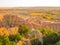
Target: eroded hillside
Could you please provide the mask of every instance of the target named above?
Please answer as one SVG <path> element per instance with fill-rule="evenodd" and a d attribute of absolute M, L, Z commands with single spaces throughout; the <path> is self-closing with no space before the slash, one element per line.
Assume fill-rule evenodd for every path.
<path fill-rule="evenodd" d="M 34 8 L 36 7 L 28 8 L 30 7 L 26 8 L 0 8 L 0 45 L 53 45 L 57 44 L 58 45 L 60 40 L 60 8 L 55 8 L 51 7 L 53 8 L 39 7 L 41 8 L 38 7 Z"/>
<path fill-rule="evenodd" d="M 32 29 L 33 28 L 40 28 L 45 27 L 51 29 L 51 28 L 54 29 L 59 30 L 60 28 L 60 8 L 46 8 L 40 7 L 42 8 L 35 7 L 37 8 L 4 8 L 2 9 L 1 7 L 0 12 L 0 21 L 1 19 L 0 23 L 0 27 L 11 27 L 9 26 L 14 27 L 16 27 L 21 24 L 24 24 L 28 26 Z M 10 26 L 7 25 L 6 21 L 4 21 L 4 19 L 8 20 L 6 19 L 10 20 L 8 21 Z M 15 19 L 17 21 L 14 22 Z M 6 15 L 6 16 L 5 17 L 5 15 Z M 11 16 L 12 15 L 14 16 Z M 12 21 L 12 20 L 13 20 L 14 21 Z M 9 23 L 9 21 L 10 21 L 10 22 Z M 10 25 L 10 23 L 11 23 L 11 24 Z M 50 25 L 51 25 L 51 26 L 50 27 Z"/>

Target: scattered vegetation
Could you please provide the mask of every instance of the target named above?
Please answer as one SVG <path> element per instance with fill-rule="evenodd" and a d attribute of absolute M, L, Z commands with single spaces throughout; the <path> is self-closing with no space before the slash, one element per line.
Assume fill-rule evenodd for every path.
<path fill-rule="evenodd" d="M 10 41 L 8 36 L 6 35 L 2 35 L 4 36 L 0 36 L 0 45 L 14 45 L 17 44 L 13 41 Z"/>
<path fill-rule="evenodd" d="M 59 33 L 53 30 L 48 29 L 44 28 L 43 28 L 39 30 L 41 31 L 40 32 L 44 33 L 43 34 L 43 44 L 46 45 L 54 45 L 60 40 L 60 36 L 58 35 Z"/>
<path fill-rule="evenodd" d="M 25 25 L 20 25 L 17 33 L 18 34 L 12 35 L 7 36 L 9 35 L 1 35 L 0 38 L 0 45 L 15 45 L 20 41 L 22 41 L 23 36 L 26 40 L 26 35 L 28 38 L 29 31 L 30 33 L 30 28 Z M 60 43 L 60 37 L 59 33 L 53 30 L 48 29 L 44 28 L 42 28 L 38 30 L 43 34 L 43 45 L 59 45 Z M 31 39 L 30 40 L 31 45 L 42 45 L 41 40 L 40 42 L 38 38 L 33 38 Z"/>
<path fill-rule="evenodd" d="M 19 27 L 18 32 L 21 34 L 19 35 L 23 35 L 26 36 L 30 30 L 30 28 L 25 25 L 19 25 Z"/>
<path fill-rule="evenodd" d="M 42 45 L 42 43 L 38 40 L 40 39 L 32 39 L 31 41 L 31 45 Z"/>
<path fill-rule="evenodd" d="M 17 42 L 21 40 L 22 36 L 19 34 L 15 34 L 17 35 L 10 35 L 8 36 L 10 41 L 14 41 Z"/>
<path fill-rule="evenodd" d="M 21 21 L 22 19 L 20 20 L 20 18 L 18 16 L 15 15 L 4 15 L 4 17 L 2 18 L 2 21 L 0 21 L 0 27 L 1 29 L 0 30 L 2 30 L 0 34 L 2 34 L 2 35 L 0 35 L 0 45 L 16 45 L 18 42 L 21 41 L 21 43 L 23 43 L 24 44 L 26 42 L 26 40 L 29 42 L 30 41 L 31 45 L 42 45 L 41 41 L 38 38 L 36 38 L 36 35 L 31 36 L 34 38 L 31 39 L 31 37 L 28 36 L 29 33 L 30 33 L 31 29 L 27 26 L 23 24 L 20 24 L 20 22 L 23 22 L 23 21 Z M 43 39 L 43 45 L 60 45 L 60 33 L 53 30 L 51 29 L 41 28 L 41 29 L 39 29 L 40 32 L 43 34 L 41 36 L 44 36 L 42 38 Z M 55 11 L 48 13 L 45 12 L 45 13 L 32 13 L 31 16 L 36 16 L 40 18 L 40 17 L 47 20 L 56 20 L 56 18 L 53 18 L 52 13 L 53 15 L 59 15 L 59 12 L 54 12 Z M 6 29 L 5 28 L 8 28 L 9 31 L 12 31 L 13 29 L 11 29 L 12 27 L 18 27 L 18 30 L 16 34 L 10 34 L 11 32 L 10 33 L 6 31 Z M 31 22 L 33 26 L 34 24 L 37 24 L 35 23 L 33 24 L 33 21 Z M 1 28 L 1 27 L 4 27 L 4 30 L 3 30 L 3 28 Z M 35 22 L 38 22 L 40 19 Z M 2 31 L 4 34 L 2 34 Z M 11 30 L 9 30 L 10 28 Z M 22 38 L 24 38 L 23 40 Z M 28 38 L 29 40 L 27 40 Z M 38 30 L 38 29 L 35 29 Z M 28 37 L 26 38 L 26 37 Z M 4 31 L 5 30 L 5 31 Z M 6 31 L 6 32 L 5 31 Z M 35 32 L 36 33 L 36 32 Z M 6 34 L 7 34 L 7 35 Z M 9 35 L 8 34 L 9 34 Z M 39 34 L 40 35 L 40 34 Z"/>

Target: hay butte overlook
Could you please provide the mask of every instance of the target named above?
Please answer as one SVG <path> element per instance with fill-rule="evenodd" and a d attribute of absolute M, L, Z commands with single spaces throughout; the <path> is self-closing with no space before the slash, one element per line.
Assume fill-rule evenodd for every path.
<path fill-rule="evenodd" d="M 58 7 L 54 8 L 56 7 L 49 7 L 51 8 L 47 7 L 49 8 L 45 7 L 44 8 L 42 7 L 24 7 L 26 8 L 20 7 L 22 8 L 0 8 L 0 17 L 1 21 L 4 15 L 16 15 L 21 18 L 19 19 L 21 20 L 22 18 L 22 22 L 20 20 L 20 24 L 21 23 L 23 22 L 25 24 L 31 28 L 42 28 L 40 27 L 44 28 L 43 27 L 50 29 L 54 29 L 55 30 L 60 31 L 59 28 L 60 30 L 60 8 Z"/>

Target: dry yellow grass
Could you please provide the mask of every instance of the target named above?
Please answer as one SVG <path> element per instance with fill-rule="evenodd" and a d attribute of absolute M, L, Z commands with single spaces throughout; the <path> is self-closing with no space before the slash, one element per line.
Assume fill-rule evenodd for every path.
<path fill-rule="evenodd" d="M 35 16 L 39 16 L 46 15 L 46 13 L 31 13 L 28 15 Z"/>
<path fill-rule="evenodd" d="M 8 28 L 3 27 L 1 28 L 0 29 L 0 35 L 7 34 L 5 35 L 9 35 L 16 34 L 18 31 L 18 27 L 15 27 L 7 29 Z"/>
<path fill-rule="evenodd" d="M 1 21 L 3 17 L 0 13 L 0 19 Z"/>

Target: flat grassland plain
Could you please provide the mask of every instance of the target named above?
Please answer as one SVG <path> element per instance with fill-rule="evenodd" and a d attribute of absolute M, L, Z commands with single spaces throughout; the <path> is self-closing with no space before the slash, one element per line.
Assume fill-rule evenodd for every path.
<path fill-rule="evenodd" d="M 14 7 L 16 8 L 0 8 L 0 45 L 60 45 L 60 8 L 58 7 L 28 7 L 22 8 L 24 7 L 18 8 Z"/>

